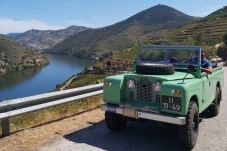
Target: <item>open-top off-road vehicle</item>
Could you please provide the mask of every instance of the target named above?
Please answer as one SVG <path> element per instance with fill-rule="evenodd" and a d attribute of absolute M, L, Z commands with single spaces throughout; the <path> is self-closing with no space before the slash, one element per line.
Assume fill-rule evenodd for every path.
<path fill-rule="evenodd" d="M 201 48 L 196 46 L 141 46 L 136 59 L 133 65 L 133 73 L 105 77 L 103 91 L 104 89 L 104 102 L 107 102 L 101 106 L 101 109 L 105 111 L 105 121 L 108 128 L 113 131 L 118 131 L 123 129 L 129 119 L 145 119 L 174 124 L 178 125 L 178 133 L 180 142 L 188 149 L 192 149 L 195 145 L 197 140 L 199 127 L 199 114 L 206 109 L 211 116 L 215 116 L 218 115 L 220 108 L 220 102 L 222 98 L 222 90 L 224 82 L 224 76 L 222 67 L 218 67 L 215 63 L 213 67 L 213 74 L 208 74 L 201 71 Z"/>

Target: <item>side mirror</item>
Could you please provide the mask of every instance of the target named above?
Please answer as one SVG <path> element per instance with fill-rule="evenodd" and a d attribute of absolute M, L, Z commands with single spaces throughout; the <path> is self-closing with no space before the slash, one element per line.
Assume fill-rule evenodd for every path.
<path fill-rule="evenodd" d="M 196 72 L 197 70 L 197 68 L 195 66 L 191 65 L 189 65 L 187 69 L 189 73 L 190 72 Z"/>

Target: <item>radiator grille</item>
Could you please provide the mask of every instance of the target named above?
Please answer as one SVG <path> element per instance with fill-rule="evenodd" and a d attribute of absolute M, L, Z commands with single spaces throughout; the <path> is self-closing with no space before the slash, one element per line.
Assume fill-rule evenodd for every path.
<path fill-rule="evenodd" d="M 160 95 L 156 95 L 155 98 L 156 100 L 155 101 L 156 103 L 160 103 L 161 99 L 161 96 Z"/>
<path fill-rule="evenodd" d="M 137 81 L 137 100 L 141 101 L 145 101 L 150 102 L 152 101 L 152 82 L 147 79 L 139 79 L 141 80 Z"/>
<path fill-rule="evenodd" d="M 129 98 L 130 100 L 134 100 L 134 92 L 129 92 Z"/>

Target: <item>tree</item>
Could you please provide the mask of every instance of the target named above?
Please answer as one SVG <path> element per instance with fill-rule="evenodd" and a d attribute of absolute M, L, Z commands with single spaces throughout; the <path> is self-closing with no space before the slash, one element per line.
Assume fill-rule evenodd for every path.
<path fill-rule="evenodd" d="M 223 41 L 226 46 L 227 44 L 227 34 L 226 32 L 223 36 Z"/>
<path fill-rule="evenodd" d="M 227 59 L 227 46 L 222 46 L 224 47 L 219 47 L 217 52 L 218 56 L 220 56 L 225 62 Z"/>
<path fill-rule="evenodd" d="M 194 40 L 191 36 L 187 36 L 187 38 L 183 40 L 182 44 L 185 45 L 195 45 L 195 41 Z"/>
<path fill-rule="evenodd" d="M 202 41 L 203 42 L 205 37 L 204 36 L 204 32 L 200 32 L 196 34 L 193 36 L 193 37 L 195 45 L 200 46 L 198 45 L 202 45 Z"/>
<path fill-rule="evenodd" d="M 227 59 L 227 34 L 226 32 L 223 36 L 222 41 L 223 39 L 224 44 L 220 45 L 217 52 L 218 56 L 220 56 L 225 62 Z"/>

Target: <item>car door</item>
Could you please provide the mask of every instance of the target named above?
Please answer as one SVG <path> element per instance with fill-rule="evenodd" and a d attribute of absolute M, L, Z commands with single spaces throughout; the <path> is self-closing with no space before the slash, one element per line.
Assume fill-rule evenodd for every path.
<path fill-rule="evenodd" d="M 214 98 L 214 95 L 213 88 L 210 75 L 209 75 L 205 73 L 203 75 L 202 73 L 203 88 L 203 103 L 207 102 L 208 101 L 210 102 L 211 100 L 211 103 Z"/>

